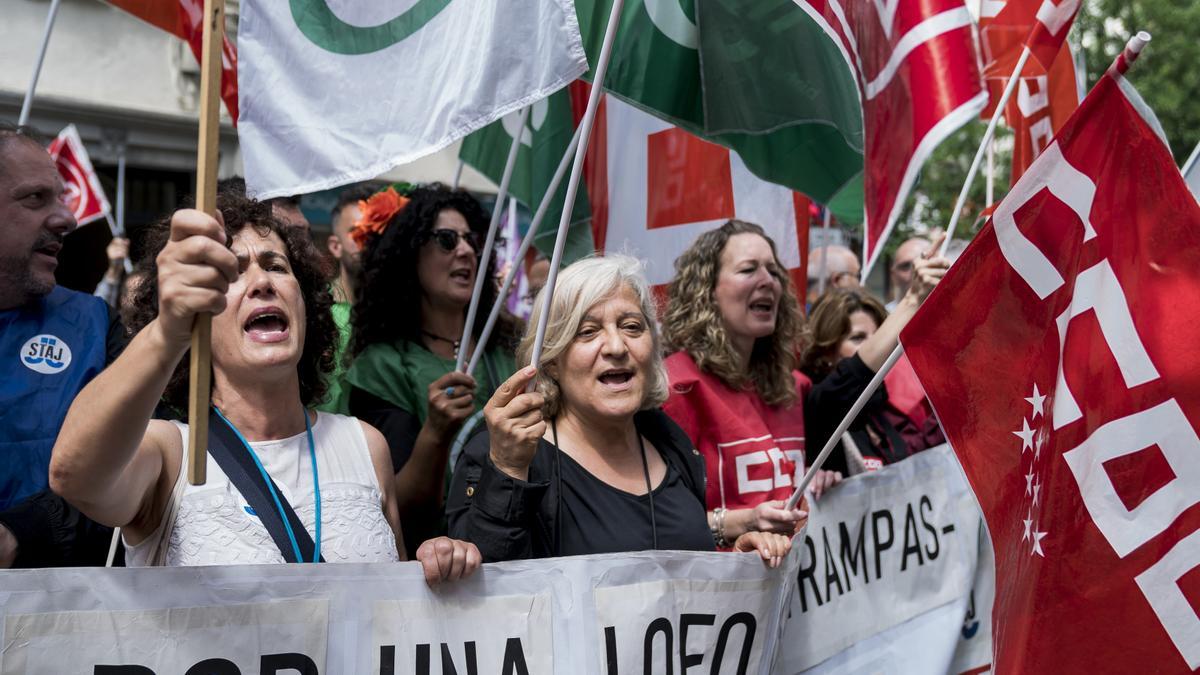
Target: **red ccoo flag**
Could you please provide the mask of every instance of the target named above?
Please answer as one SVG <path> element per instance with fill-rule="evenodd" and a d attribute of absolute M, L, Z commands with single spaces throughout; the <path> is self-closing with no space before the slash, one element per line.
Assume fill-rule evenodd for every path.
<path fill-rule="evenodd" d="M 73 124 L 66 127 L 47 148 L 55 163 L 65 187 L 63 200 L 72 211 L 78 225 L 82 226 L 107 216 L 111 209 L 76 129 Z"/>
<path fill-rule="evenodd" d="M 1035 16 L 1036 20 L 1026 44 L 1034 58 L 1047 70 L 1051 68 L 1080 8 L 1082 0 L 1043 0 Z"/>
<path fill-rule="evenodd" d="M 1148 108 L 1115 67 L 1098 83 L 1075 114 L 997 208 L 994 215 L 900 337 L 985 512 L 996 552 L 996 596 L 993 615 L 996 673 L 1190 672 L 1200 666 L 1200 391 L 1200 363 L 1194 353 L 1200 333 L 1200 207 L 1187 190 Z"/>
<path fill-rule="evenodd" d="M 201 59 L 203 31 L 203 0 L 105 0 L 110 4 L 125 11 L 162 30 L 169 32 L 187 42 L 197 61 Z M 238 119 L 237 59 L 236 48 L 225 35 L 222 46 L 222 59 L 221 96 L 235 125 Z"/>

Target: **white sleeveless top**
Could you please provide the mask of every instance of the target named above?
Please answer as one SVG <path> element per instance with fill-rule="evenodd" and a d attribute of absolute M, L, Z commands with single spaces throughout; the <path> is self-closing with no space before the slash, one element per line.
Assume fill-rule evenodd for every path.
<path fill-rule="evenodd" d="M 285 563 L 282 554 L 262 523 L 213 458 L 207 457 L 207 483 L 196 487 L 186 482 L 187 424 L 173 421 L 181 434 L 184 450 L 179 476 L 158 528 L 140 543 L 131 546 L 126 541 L 126 562 L 129 567 L 161 565 L 178 566 Z M 320 553 L 327 562 L 382 562 L 399 560 L 394 534 L 383 512 L 383 499 L 362 427 L 356 418 L 320 412 L 312 428 L 319 476 L 322 513 Z M 311 462 L 306 432 L 285 439 L 250 443 L 265 468 L 310 534 L 315 537 L 315 505 Z"/>

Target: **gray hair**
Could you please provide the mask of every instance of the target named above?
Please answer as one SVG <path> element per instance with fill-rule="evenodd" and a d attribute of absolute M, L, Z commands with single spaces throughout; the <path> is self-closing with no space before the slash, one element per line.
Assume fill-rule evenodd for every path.
<path fill-rule="evenodd" d="M 542 367 L 557 360 L 570 347 L 587 312 L 598 303 L 627 288 L 634 292 L 653 341 L 651 360 L 646 376 L 646 390 L 641 410 L 661 406 L 668 398 L 668 379 L 664 363 L 661 332 L 658 325 L 655 301 L 639 260 L 626 255 L 590 256 L 571 264 L 559 273 L 550 307 L 544 345 L 534 382 L 537 390 L 545 396 L 544 415 L 555 417 L 561 409 L 561 391 L 557 382 Z M 530 363 L 536 338 L 537 317 L 546 295 L 544 288 L 535 299 L 533 318 L 528 324 L 517 353 L 518 362 L 521 368 Z"/>

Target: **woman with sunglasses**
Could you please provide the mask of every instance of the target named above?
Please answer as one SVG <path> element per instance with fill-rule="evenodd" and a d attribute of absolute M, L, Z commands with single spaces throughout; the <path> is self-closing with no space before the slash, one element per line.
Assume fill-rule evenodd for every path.
<path fill-rule="evenodd" d="M 493 259 L 488 268 L 470 344 L 460 344 L 489 218 L 479 202 L 466 192 L 435 184 L 410 189 L 405 196 L 387 189 L 362 204 L 363 218 L 352 233 L 362 248 L 350 353 L 353 359 L 343 382 L 348 391 L 349 412 L 381 430 L 391 446 L 403 532 L 408 548 L 441 531 L 447 466 L 452 452 L 480 421 L 478 415 L 494 390 L 516 370 L 513 355 L 520 332 L 519 321 L 504 312 L 487 345 L 474 344 L 497 297 Z M 477 347 L 485 350 L 474 373 L 454 372 L 456 353 L 464 348 L 469 356 Z"/>

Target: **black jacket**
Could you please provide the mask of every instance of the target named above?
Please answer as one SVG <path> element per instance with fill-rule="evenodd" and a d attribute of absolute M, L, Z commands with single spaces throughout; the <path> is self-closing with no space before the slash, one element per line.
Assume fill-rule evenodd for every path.
<path fill-rule="evenodd" d="M 560 550 L 554 536 L 558 504 L 555 478 L 558 467 L 555 447 L 544 439 L 540 441 L 529 468 L 528 482 L 515 479 L 496 468 L 489 459 L 490 437 L 484 430 L 469 441 L 455 467 L 447 501 L 447 512 L 450 536 L 472 542 L 479 548 L 485 562 L 550 557 Z M 687 487 L 703 505 L 705 501 L 705 466 L 703 458 L 679 426 L 660 409 L 638 412 L 633 420 L 638 431 L 654 445 L 664 460 L 679 473 Z"/>
<path fill-rule="evenodd" d="M 816 457 L 875 374 L 856 354 L 839 361 L 831 372 L 813 385 L 805 401 L 805 427 L 810 460 Z M 855 442 L 864 457 L 876 457 L 888 465 L 908 457 L 910 452 L 903 437 L 886 414 L 889 409 L 886 387 L 881 384 L 849 427 L 847 433 Z M 836 446 L 822 468 L 849 474 L 844 450 Z"/>

